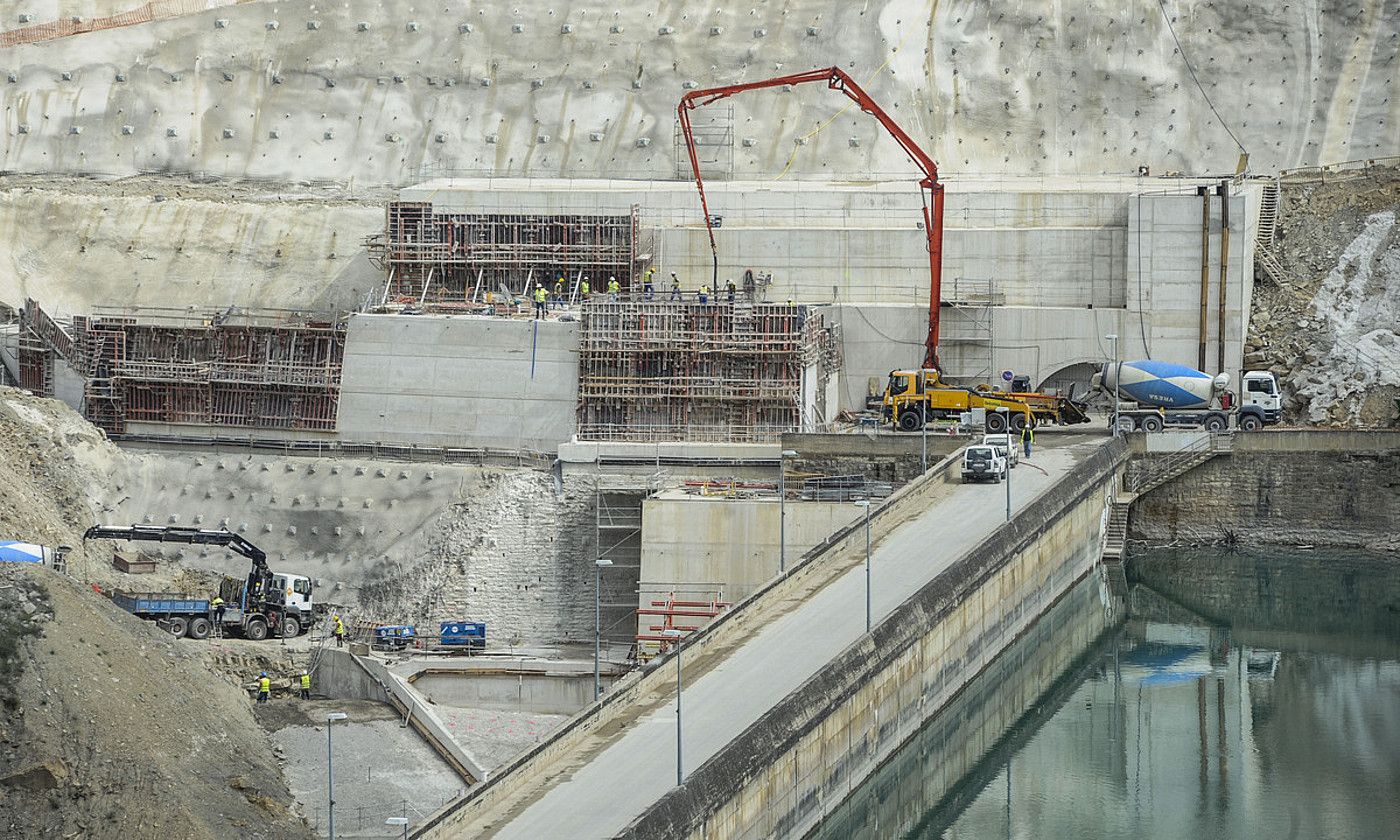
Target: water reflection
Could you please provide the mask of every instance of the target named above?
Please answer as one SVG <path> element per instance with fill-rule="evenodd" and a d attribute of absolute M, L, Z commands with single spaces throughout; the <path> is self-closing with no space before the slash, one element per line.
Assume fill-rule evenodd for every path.
<path fill-rule="evenodd" d="M 1400 653 L 1395 566 L 1364 558 L 1249 556 L 1175 552 L 1158 557 L 1173 573 L 1132 589 L 1128 619 L 1089 643 L 1079 665 L 1043 693 L 1025 700 L 1017 721 L 997 740 L 975 746 L 982 758 L 957 779 L 939 778 L 939 751 L 970 747 L 917 738 L 878 775 L 854 794 L 817 837 L 1019 838 L 1351 838 L 1400 836 Z M 1357 593 L 1351 609 L 1338 612 L 1339 586 Z M 1339 571 L 1352 577 L 1351 582 L 1309 580 Z M 1005 709 L 1015 705 L 1014 697 L 987 699 L 988 705 Z M 1154 568 L 1152 556 L 1136 558 L 1141 568 Z"/>

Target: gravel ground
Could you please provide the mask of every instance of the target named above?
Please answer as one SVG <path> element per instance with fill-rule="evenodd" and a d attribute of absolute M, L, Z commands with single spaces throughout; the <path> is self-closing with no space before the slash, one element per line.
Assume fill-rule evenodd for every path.
<path fill-rule="evenodd" d="M 568 719 L 567 715 L 473 709 L 434 705 L 433 711 L 443 722 L 456 740 L 490 771 L 501 767 L 516 755 L 544 739 L 549 733 Z"/>
<path fill-rule="evenodd" d="M 398 714 L 387 705 L 368 701 L 324 700 L 276 700 L 257 709 L 258 720 L 271 730 L 284 759 L 284 774 L 311 827 L 323 835 L 327 833 L 326 785 L 327 741 L 325 714 L 333 711 L 348 714 L 346 722 L 333 724 L 332 741 L 334 758 L 337 837 L 386 837 L 385 818 L 392 816 L 409 816 L 411 827 L 464 790 L 463 782 L 414 730 L 402 726 Z"/>

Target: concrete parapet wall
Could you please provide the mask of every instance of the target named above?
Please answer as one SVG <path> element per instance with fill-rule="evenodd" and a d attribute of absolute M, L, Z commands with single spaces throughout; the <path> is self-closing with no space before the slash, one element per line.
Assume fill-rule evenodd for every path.
<path fill-rule="evenodd" d="M 313 694 L 334 699 L 361 699 L 389 703 L 389 696 L 382 683 L 361 666 L 347 650 L 323 650 L 313 673 Z"/>
<path fill-rule="evenodd" d="M 458 802 L 452 803 L 426 821 L 415 837 L 456 837 L 487 815 L 518 802 L 535 786 L 555 774 L 558 763 L 585 749 L 598 749 L 596 739 L 627 725 L 668 693 L 674 684 L 671 669 L 673 653 L 620 680 L 613 691 L 554 733 L 552 737 L 520 756 Z M 784 603 L 816 591 L 844 572 L 864 551 L 864 519 L 840 529 L 795 562 L 787 576 L 776 578 L 687 639 L 684 650 L 688 669 L 702 673 L 749 639 L 756 628 L 773 619 Z M 871 514 L 872 541 L 877 542 L 903 523 L 917 516 L 959 482 L 959 461 L 956 454 L 939 462 L 924 476 L 900 489 Z"/>
<path fill-rule="evenodd" d="M 801 836 L 932 717 L 1098 561 L 1113 484 L 1126 449 L 1116 442 L 1100 449 L 977 548 L 963 556 L 823 670 L 782 701 L 620 834 L 629 840 L 664 838 L 746 838 Z"/>
<path fill-rule="evenodd" d="M 1153 542 L 1238 540 L 1246 543 L 1351 547 L 1385 547 L 1400 540 L 1400 431 L 1287 430 L 1234 435 L 1233 454 L 1214 458 L 1138 498 L 1131 511 L 1130 535 Z"/>
<path fill-rule="evenodd" d="M 939 836 L 945 828 L 929 826 L 929 814 L 938 807 L 940 816 L 961 813 L 960 805 L 966 805 L 1074 694 L 1082 679 L 1099 665 L 1108 628 L 1121 618 L 1120 604 L 1108 601 L 1106 575 L 1088 575 L 931 720 L 834 812 L 827 814 L 815 838 L 859 838 L 867 826 L 878 825 L 882 837 Z"/>

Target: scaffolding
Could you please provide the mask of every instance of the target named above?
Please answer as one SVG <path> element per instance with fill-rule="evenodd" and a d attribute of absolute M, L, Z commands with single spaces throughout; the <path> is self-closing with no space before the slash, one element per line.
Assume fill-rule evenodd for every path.
<path fill-rule="evenodd" d="M 130 423 L 156 423 L 270 429 L 329 431 L 335 430 L 345 338 L 345 322 L 338 318 L 317 319 L 294 313 L 220 313 L 201 316 L 172 310 L 152 310 L 143 317 L 128 313 L 73 317 L 71 334 L 30 300 L 23 316 L 21 373 L 39 393 L 52 393 L 54 357 L 61 356 L 84 378 L 83 411 L 88 420 L 113 435 L 125 434 Z"/>
<path fill-rule="evenodd" d="M 775 440 L 783 433 L 802 429 L 803 372 L 812 367 L 829 377 L 826 333 L 821 318 L 802 306 L 722 302 L 712 303 L 591 302 L 583 307 L 580 333 L 579 438 L 586 440 L 677 440 L 744 442 Z"/>
<path fill-rule="evenodd" d="M 473 311 L 491 306 L 491 298 L 519 296 L 527 297 L 533 283 L 542 282 L 552 294 L 554 282 L 564 277 L 571 299 L 585 278 L 596 289 L 604 288 L 608 278 L 615 277 L 626 291 L 631 289 L 639 261 L 650 257 L 638 249 L 638 206 L 633 206 L 628 214 L 547 214 L 439 213 L 430 202 L 395 201 L 387 203 L 384 233 L 367 241 L 372 261 L 388 275 L 380 304 L 385 309 L 410 308 L 425 311 Z"/>

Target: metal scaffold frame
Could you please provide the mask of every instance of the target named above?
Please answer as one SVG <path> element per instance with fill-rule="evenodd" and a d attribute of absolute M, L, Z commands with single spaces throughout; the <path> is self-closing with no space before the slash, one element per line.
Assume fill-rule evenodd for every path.
<path fill-rule="evenodd" d="M 802 385 L 804 369 L 812 365 L 827 366 L 822 319 L 803 306 L 720 302 L 711 303 L 592 302 L 583 307 L 580 336 L 579 437 L 586 440 L 690 440 L 735 442 L 775 440 L 784 432 L 802 429 Z"/>
<path fill-rule="evenodd" d="M 384 307 L 412 307 L 430 311 L 472 310 L 487 304 L 487 296 L 526 296 L 532 284 L 539 281 L 551 291 L 556 280 L 563 276 L 571 297 L 582 279 L 587 279 L 596 290 L 604 287 L 609 277 L 615 277 L 624 289 L 631 289 L 638 264 L 638 209 L 635 205 L 628 214 L 548 214 L 438 213 L 430 202 L 395 201 L 387 203 L 384 233 L 368 241 L 371 257 L 388 278 L 381 302 Z"/>
<path fill-rule="evenodd" d="M 62 356 L 84 379 L 84 415 L 111 435 L 124 435 L 131 423 L 186 424 L 266 429 L 333 431 L 336 426 L 346 327 L 343 318 L 318 319 L 287 312 L 224 312 L 206 315 L 156 309 L 141 313 L 73 317 L 71 334 L 29 300 L 24 317 L 32 378 L 46 377 L 47 383 L 34 382 L 50 392 L 54 356 Z"/>

